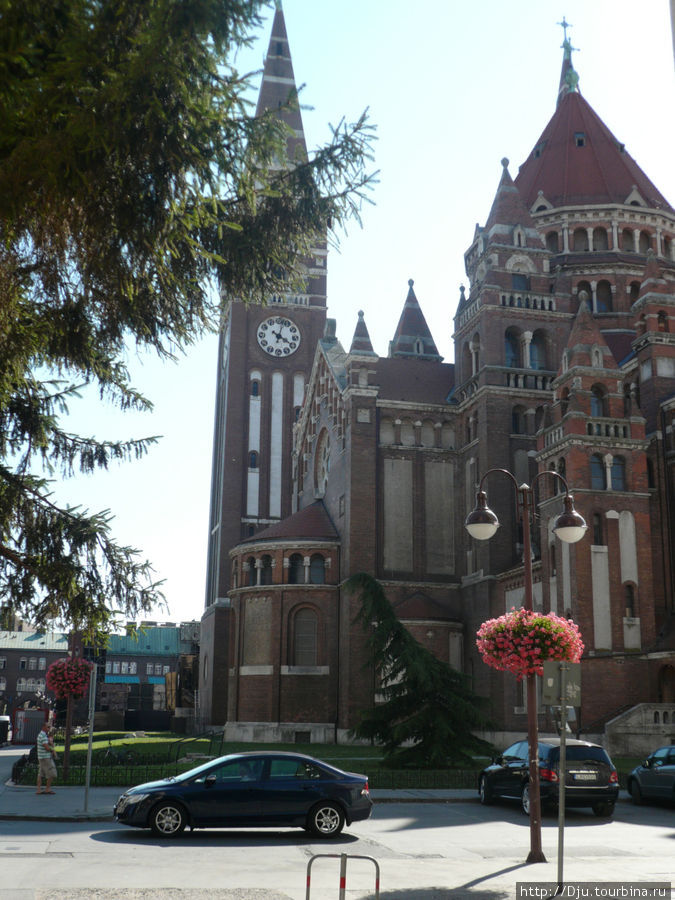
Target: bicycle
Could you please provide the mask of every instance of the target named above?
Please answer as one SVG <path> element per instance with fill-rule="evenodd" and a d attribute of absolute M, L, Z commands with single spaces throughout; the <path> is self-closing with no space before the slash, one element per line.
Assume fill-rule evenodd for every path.
<path fill-rule="evenodd" d="M 122 765 L 131 766 L 136 764 L 136 756 L 133 751 L 129 749 L 124 745 L 120 748 L 113 748 L 109 740 L 109 748 L 99 752 L 95 761 L 97 765 L 105 766 L 108 765 Z"/>

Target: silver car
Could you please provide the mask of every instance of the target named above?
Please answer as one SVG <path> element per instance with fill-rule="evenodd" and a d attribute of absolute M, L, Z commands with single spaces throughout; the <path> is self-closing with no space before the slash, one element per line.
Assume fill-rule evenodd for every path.
<path fill-rule="evenodd" d="M 638 766 L 633 769 L 628 778 L 627 788 L 635 804 L 640 804 L 643 800 L 652 799 L 669 800 L 675 802 L 675 746 L 671 745 L 657 749 Z"/>

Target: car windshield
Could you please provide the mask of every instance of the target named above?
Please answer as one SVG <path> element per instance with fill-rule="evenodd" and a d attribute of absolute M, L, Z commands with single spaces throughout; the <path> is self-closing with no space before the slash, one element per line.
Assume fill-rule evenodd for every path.
<path fill-rule="evenodd" d="M 172 777 L 169 780 L 181 782 L 193 779 L 207 772 L 215 766 L 221 764 L 229 759 L 235 759 L 235 756 L 227 756 L 225 757 L 221 757 L 216 760 L 211 760 L 201 765 Z"/>

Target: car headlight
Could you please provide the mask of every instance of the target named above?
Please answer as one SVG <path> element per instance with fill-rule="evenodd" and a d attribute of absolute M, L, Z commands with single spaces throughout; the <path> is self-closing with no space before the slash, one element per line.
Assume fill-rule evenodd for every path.
<path fill-rule="evenodd" d="M 139 793 L 137 794 L 132 794 L 127 797 L 127 805 L 130 805 L 138 803 L 146 799 L 151 794 L 147 793 Z"/>
<path fill-rule="evenodd" d="M 137 794 L 126 794 L 121 796 L 116 806 L 116 811 L 118 815 L 129 806 L 137 804 L 151 795 L 148 793 L 139 793 Z"/>

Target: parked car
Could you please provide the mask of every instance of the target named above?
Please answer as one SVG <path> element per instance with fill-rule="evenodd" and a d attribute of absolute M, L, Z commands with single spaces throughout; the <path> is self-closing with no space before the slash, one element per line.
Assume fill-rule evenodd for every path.
<path fill-rule="evenodd" d="M 671 745 L 659 748 L 653 752 L 639 765 L 632 770 L 627 781 L 627 788 L 634 803 L 639 804 L 645 799 L 663 799 L 675 802 L 675 746 Z"/>
<path fill-rule="evenodd" d="M 603 746 L 574 739 L 566 739 L 566 754 L 565 806 L 576 807 L 590 806 L 597 816 L 611 817 L 619 791 L 617 771 Z M 528 740 L 521 740 L 510 746 L 479 774 L 478 787 L 480 801 L 486 805 L 499 798 L 520 799 L 522 811 L 529 816 L 530 798 L 528 750 Z M 538 748 L 539 763 L 540 795 L 542 803 L 558 804 L 559 782 L 560 738 L 540 738 Z"/>
<path fill-rule="evenodd" d="M 133 787 L 120 796 L 114 808 L 114 818 L 122 824 L 150 829 L 161 837 L 175 837 L 186 828 L 270 826 L 300 826 L 319 838 L 338 836 L 344 825 L 369 818 L 372 807 L 367 776 L 345 772 L 317 759 L 300 754 L 267 751 L 227 755 L 208 762 L 179 775 Z"/>

